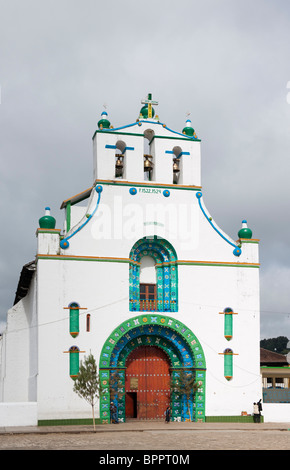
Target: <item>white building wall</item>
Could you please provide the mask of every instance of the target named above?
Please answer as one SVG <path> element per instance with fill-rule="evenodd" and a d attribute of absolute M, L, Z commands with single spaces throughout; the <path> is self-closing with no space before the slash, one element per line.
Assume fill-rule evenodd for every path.
<path fill-rule="evenodd" d="M 37 426 L 37 402 L 21 402 L 9 403 L 0 403 L 0 427 L 5 427 L 26 426 Z"/>
<path fill-rule="evenodd" d="M 244 244 L 242 248 L 242 256 L 236 257 L 233 253 L 234 248 L 225 241 L 212 227 L 200 209 L 195 191 L 170 188 L 170 197 L 166 198 L 162 195 L 164 188 L 153 183 L 149 184 L 144 187 L 139 185 L 114 183 L 110 185 L 103 184 L 103 189 L 98 210 L 90 221 L 76 234 L 69 239 L 70 246 L 65 250 L 61 250 L 62 255 L 105 256 L 128 258 L 131 249 L 135 241 L 145 236 L 156 235 L 166 239 L 175 247 L 179 260 L 187 260 L 232 263 L 258 263 L 258 246 L 254 244 Z M 73 226 L 68 235 L 72 235 L 75 231 L 87 221 L 86 214 L 91 214 L 96 207 L 98 196 L 94 188 L 87 210 L 81 209 L 83 216 L 77 224 Z M 130 187 L 134 187 L 138 190 L 136 195 L 132 196 L 129 192 Z M 231 242 L 236 243 L 218 227 L 212 220 L 216 227 Z M 72 206 L 72 218 L 75 223 L 74 211 L 79 209 Z"/>
<path fill-rule="evenodd" d="M 264 422 L 267 423 L 271 422 L 274 423 L 281 423 L 279 422 L 289 423 L 290 421 L 290 404 L 288 403 L 276 403 L 278 404 L 270 403 L 264 403 L 263 406 L 262 416 L 264 417 Z"/>
<path fill-rule="evenodd" d="M 120 280 L 128 278 L 128 265 L 119 263 L 100 263 L 92 261 L 65 261 L 53 260 L 47 261 L 39 260 L 39 282 L 41 286 L 39 290 L 39 302 L 40 322 L 49 319 L 39 333 L 39 342 L 42 346 L 39 356 L 39 366 L 38 387 L 39 419 L 56 419 L 61 417 L 72 418 L 91 416 L 91 410 L 85 401 L 80 399 L 73 391 L 73 381 L 69 375 L 69 348 L 74 345 L 78 346 L 81 352 L 80 359 L 92 352 L 98 362 L 99 357 L 104 340 L 109 335 L 114 324 L 122 320 L 124 310 L 128 317 L 128 283 Z M 64 308 L 74 301 L 87 310 L 80 310 L 80 333 L 75 339 L 71 336 L 69 330 L 69 310 Z M 86 313 L 91 314 L 91 332 L 86 332 Z M 116 290 L 110 289 L 112 285 L 117 286 Z"/>
<path fill-rule="evenodd" d="M 32 366 L 33 361 L 37 361 L 37 350 L 35 340 L 37 333 L 37 328 L 31 328 L 32 319 L 35 315 L 35 294 L 36 284 L 34 278 L 28 295 L 17 303 L 8 311 L 6 328 L 3 334 L 2 345 L 1 384 L 1 401 L 8 402 L 19 402 L 30 401 L 35 394 L 35 390 L 36 384 L 32 377 L 37 375 L 37 367 Z"/>

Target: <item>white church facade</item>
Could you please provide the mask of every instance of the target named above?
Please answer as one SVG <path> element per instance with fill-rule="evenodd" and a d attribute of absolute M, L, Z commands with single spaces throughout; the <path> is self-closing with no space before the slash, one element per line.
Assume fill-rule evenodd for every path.
<path fill-rule="evenodd" d="M 1 339 L 0 399 L 2 403 L 35 403 L 37 410 L 37 422 L 91 418 L 91 408 L 73 392 L 73 384 L 83 358 L 91 352 L 97 361 L 102 389 L 96 411 L 101 423 L 110 422 L 110 402 L 114 400 L 120 421 L 131 419 L 164 419 L 165 408 L 170 405 L 172 421 L 188 420 L 233 419 L 252 412 L 253 402 L 261 399 L 260 355 L 259 270 L 258 243 L 244 220 L 236 240 L 232 240 L 215 222 L 206 207 L 201 185 L 201 142 L 188 120 L 182 132 L 174 131 L 159 120 L 154 108 L 157 104 L 149 94 L 136 122 L 116 128 L 111 126 L 107 113 L 103 113 L 93 138 L 93 186 L 64 201 L 60 207 L 66 212 L 64 228 L 57 228 L 48 207 L 37 228 L 37 251 L 35 259 L 24 267 L 21 274 L 14 306 L 8 311 L 6 329 Z M 194 392 L 189 397 L 171 385 L 189 377 L 195 385 Z"/>

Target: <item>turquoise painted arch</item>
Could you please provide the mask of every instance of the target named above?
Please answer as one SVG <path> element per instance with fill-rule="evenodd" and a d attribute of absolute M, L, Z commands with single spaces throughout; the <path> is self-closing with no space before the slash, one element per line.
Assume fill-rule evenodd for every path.
<path fill-rule="evenodd" d="M 167 354 L 170 364 L 172 379 L 176 379 L 180 374 L 180 370 L 186 370 L 194 374 L 199 387 L 190 406 L 192 410 L 195 421 L 205 421 L 205 394 L 206 362 L 202 347 L 197 338 L 189 328 L 175 318 L 153 313 L 146 313 L 127 320 L 118 326 L 110 335 L 105 342 L 101 352 L 99 366 L 102 391 L 100 395 L 100 418 L 103 423 L 109 422 L 110 418 L 109 406 L 111 399 L 110 380 L 111 374 L 117 372 L 120 382 L 120 391 L 125 384 L 126 359 L 132 351 L 140 346 L 155 346 L 161 348 Z M 190 419 L 184 411 L 184 397 L 178 397 L 172 394 L 171 401 L 173 419 L 180 420 Z M 116 403 L 120 420 L 125 422 L 125 393 Z"/>
<path fill-rule="evenodd" d="M 153 258 L 155 262 L 156 274 L 157 296 L 157 306 L 156 311 L 176 312 L 178 309 L 178 276 L 177 255 L 173 246 L 166 240 L 156 236 L 153 237 L 145 237 L 137 241 L 132 248 L 129 257 L 130 261 L 129 272 L 129 285 L 130 289 L 129 296 L 130 311 L 140 311 L 140 263 L 143 256 L 148 256 Z"/>

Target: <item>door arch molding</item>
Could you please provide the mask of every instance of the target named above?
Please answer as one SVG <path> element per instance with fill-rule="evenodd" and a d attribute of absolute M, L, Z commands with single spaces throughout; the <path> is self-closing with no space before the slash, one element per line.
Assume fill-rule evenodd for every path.
<path fill-rule="evenodd" d="M 114 329 L 106 340 L 101 351 L 99 364 L 100 380 L 102 391 L 100 395 L 100 418 L 102 423 L 110 423 L 110 375 L 117 372 L 119 379 L 119 389 L 121 390 L 125 382 L 125 363 L 127 355 L 140 345 L 156 345 L 165 351 L 169 358 L 173 377 L 181 370 L 194 370 L 196 380 L 199 384 L 199 388 L 194 398 L 193 407 L 194 420 L 205 421 L 205 395 L 206 363 L 203 349 L 198 339 L 188 327 L 177 319 L 165 315 L 153 314 L 148 313 L 131 318 L 121 323 L 118 327 Z M 172 415 L 174 420 L 187 419 L 180 408 L 181 404 L 172 397 Z M 120 399 L 117 404 L 120 421 L 125 421 L 125 400 Z"/>

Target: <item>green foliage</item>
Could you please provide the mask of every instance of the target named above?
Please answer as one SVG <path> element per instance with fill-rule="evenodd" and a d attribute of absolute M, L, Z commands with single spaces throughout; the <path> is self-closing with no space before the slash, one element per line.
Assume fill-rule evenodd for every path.
<path fill-rule="evenodd" d="M 195 378 L 191 371 L 181 370 L 180 369 L 179 377 L 174 380 L 172 386 L 173 391 L 174 391 L 179 394 L 185 394 L 188 398 L 191 395 L 195 387 L 197 388 L 198 384 L 195 382 Z"/>
<path fill-rule="evenodd" d="M 286 354 L 290 350 L 288 349 L 287 348 L 288 338 L 284 336 L 280 336 L 275 338 L 264 339 L 260 341 L 260 347 L 281 354 Z"/>
<path fill-rule="evenodd" d="M 100 383 L 99 376 L 97 372 L 97 367 L 96 362 L 93 355 L 89 354 L 90 355 L 86 357 L 81 362 L 78 375 L 74 383 L 73 391 L 83 398 L 91 405 L 92 409 L 94 429 L 95 428 L 94 406 L 99 396 L 100 390 Z"/>
<path fill-rule="evenodd" d="M 194 373 L 190 370 L 183 370 L 185 369 L 179 371 L 179 377 L 173 378 L 171 386 L 171 391 L 178 396 L 184 395 L 186 399 L 186 402 L 189 414 L 192 420 L 190 409 L 190 399 L 193 398 L 197 391 L 199 386 L 198 382 L 195 381 Z"/>

